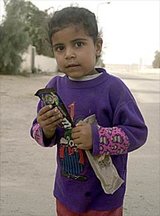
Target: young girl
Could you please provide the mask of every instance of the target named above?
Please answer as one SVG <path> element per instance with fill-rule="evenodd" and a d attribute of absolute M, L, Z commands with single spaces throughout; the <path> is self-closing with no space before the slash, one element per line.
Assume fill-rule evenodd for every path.
<path fill-rule="evenodd" d="M 49 25 L 50 38 L 59 70 L 65 74 L 64 76 L 57 76 L 51 79 L 45 88 L 54 88 L 66 106 L 75 125 L 71 131 L 70 136 L 66 129 L 59 126 L 63 121 L 62 113 L 58 109 L 48 105 L 44 105 L 41 100 L 38 105 L 38 113 L 33 123 L 31 130 L 32 137 L 41 145 L 45 147 L 57 146 L 57 169 L 54 188 L 54 195 L 57 201 L 57 216 L 122 216 L 124 195 L 126 187 L 127 161 L 128 153 L 137 149 L 145 143 L 147 136 L 147 129 L 142 116 L 134 98 L 129 90 L 120 79 L 110 74 L 103 68 L 95 68 L 96 62 L 100 56 L 102 47 L 102 40 L 99 35 L 95 15 L 85 8 L 73 7 L 68 7 L 54 13 Z M 112 193 L 106 193 L 87 156 L 85 151 L 89 151 L 94 157 L 102 155 L 111 157 L 111 161 L 123 183 Z M 92 116 L 94 116 L 96 121 L 89 123 L 83 120 Z"/>

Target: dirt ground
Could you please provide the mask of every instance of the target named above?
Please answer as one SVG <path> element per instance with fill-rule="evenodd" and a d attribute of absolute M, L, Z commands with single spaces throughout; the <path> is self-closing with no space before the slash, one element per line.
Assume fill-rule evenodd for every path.
<path fill-rule="evenodd" d="M 55 209 L 55 201 L 52 195 L 52 191 L 55 172 L 55 148 L 45 148 L 38 146 L 30 136 L 30 129 L 32 121 L 36 114 L 36 106 L 38 99 L 33 95 L 39 88 L 43 88 L 51 77 L 47 75 L 17 76 L 7 76 L 1 75 L 0 78 L 1 91 L 0 108 L 0 122 L 1 126 L 0 131 L 0 169 L 1 173 L 0 180 L 0 216 L 56 216 Z M 150 145 L 146 145 L 134 153 L 130 154 L 129 162 L 128 183 L 124 209 L 125 216 L 159 216 L 159 180 L 159 157 L 158 134 L 159 123 L 151 123 L 150 119 L 157 120 L 158 106 L 156 109 L 156 113 L 152 113 L 149 111 L 155 109 L 154 104 L 141 105 L 141 107 L 148 123 L 152 129 L 152 131 L 157 130 L 156 134 L 149 139 L 147 144 L 151 143 L 151 138 L 155 139 L 153 151 Z"/>

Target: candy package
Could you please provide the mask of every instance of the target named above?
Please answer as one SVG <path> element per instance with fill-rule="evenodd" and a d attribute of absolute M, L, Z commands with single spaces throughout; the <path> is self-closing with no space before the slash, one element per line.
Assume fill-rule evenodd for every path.
<path fill-rule="evenodd" d="M 67 128 L 71 128 L 74 127 L 73 121 L 72 120 L 63 102 L 57 93 L 54 88 L 42 88 L 44 89 L 39 89 L 35 94 L 35 96 L 37 96 L 42 100 L 44 105 L 52 105 L 53 108 L 57 107 L 58 109 L 62 114 L 64 118 L 63 119 L 62 123 L 63 127 L 67 129 Z"/>

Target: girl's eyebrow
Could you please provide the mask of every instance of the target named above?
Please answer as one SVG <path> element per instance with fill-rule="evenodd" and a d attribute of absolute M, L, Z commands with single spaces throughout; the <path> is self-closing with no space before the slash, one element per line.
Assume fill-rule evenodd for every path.
<path fill-rule="evenodd" d="M 83 41 L 87 41 L 87 39 L 83 38 L 77 38 L 71 41 L 72 42 Z"/>
<path fill-rule="evenodd" d="M 61 43 L 56 43 L 58 44 L 53 44 L 52 47 L 63 46 L 65 44 Z"/>
<path fill-rule="evenodd" d="M 73 40 L 71 40 L 71 43 L 74 43 L 78 41 L 87 41 L 87 39 L 83 38 L 77 38 Z M 53 44 L 53 47 L 59 46 L 63 46 L 65 44 L 63 43 L 55 43 L 57 44 Z"/>

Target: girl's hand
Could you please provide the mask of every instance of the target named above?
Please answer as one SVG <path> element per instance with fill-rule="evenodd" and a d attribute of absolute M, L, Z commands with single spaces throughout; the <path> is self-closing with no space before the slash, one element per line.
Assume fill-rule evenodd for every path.
<path fill-rule="evenodd" d="M 62 121 L 63 116 L 62 115 L 58 109 L 56 108 L 53 109 L 50 105 L 46 105 L 48 106 L 44 106 L 39 112 L 37 116 L 37 121 L 41 127 L 44 133 L 45 137 L 49 139 L 50 138 L 52 138 L 55 132 L 56 128 Z"/>
<path fill-rule="evenodd" d="M 77 124 L 75 128 L 72 129 L 72 138 L 74 142 L 77 146 L 79 149 L 88 150 L 92 149 L 92 132 L 91 125 L 87 123 L 83 122 L 81 122 Z"/>

